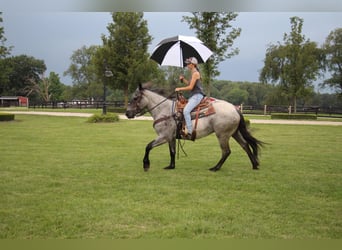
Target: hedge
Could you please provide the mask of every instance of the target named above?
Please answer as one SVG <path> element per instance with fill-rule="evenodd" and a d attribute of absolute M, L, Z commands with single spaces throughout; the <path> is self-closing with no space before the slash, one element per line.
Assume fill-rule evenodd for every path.
<path fill-rule="evenodd" d="M 109 123 L 118 122 L 119 120 L 119 116 L 116 114 L 110 113 L 112 114 L 108 114 L 104 115 L 103 114 L 99 115 L 96 114 L 88 118 L 87 122 L 92 123 Z"/>
<path fill-rule="evenodd" d="M 14 114 L 6 113 L 0 113 L 0 121 L 13 121 L 15 119 L 15 115 Z"/>
<path fill-rule="evenodd" d="M 308 114 L 271 114 L 271 119 L 278 119 L 295 120 L 317 120 L 317 116 L 316 115 Z"/>

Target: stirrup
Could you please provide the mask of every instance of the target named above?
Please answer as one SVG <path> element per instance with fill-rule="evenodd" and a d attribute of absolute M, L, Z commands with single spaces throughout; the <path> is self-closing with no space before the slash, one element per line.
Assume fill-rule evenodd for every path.
<path fill-rule="evenodd" d="M 183 134 L 183 139 L 192 140 L 190 141 L 195 141 L 196 137 L 196 131 L 194 131 L 191 133 Z"/>

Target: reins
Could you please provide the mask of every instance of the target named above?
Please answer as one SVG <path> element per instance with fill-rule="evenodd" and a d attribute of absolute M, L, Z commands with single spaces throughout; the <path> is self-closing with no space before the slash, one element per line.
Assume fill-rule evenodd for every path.
<path fill-rule="evenodd" d="M 169 96 L 166 97 L 160 102 L 150 109 L 145 109 L 140 111 L 142 112 L 137 113 L 136 116 L 141 116 L 145 114 L 146 112 L 150 112 L 162 104 L 170 98 L 171 98 L 171 96 L 176 92 L 171 93 Z M 154 125 L 156 123 L 155 121 Z"/>
<path fill-rule="evenodd" d="M 156 108 L 169 99 L 170 99 L 175 92 L 172 93 L 168 96 L 163 99 L 165 100 L 163 100 L 150 109 L 146 110 L 149 112 L 150 112 Z"/>

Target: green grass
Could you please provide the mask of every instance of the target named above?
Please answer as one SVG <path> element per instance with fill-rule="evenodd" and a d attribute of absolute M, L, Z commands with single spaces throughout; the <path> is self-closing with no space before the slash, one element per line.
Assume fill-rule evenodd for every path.
<path fill-rule="evenodd" d="M 102 108 L 95 109 L 93 108 L 84 108 L 80 109 L 76 108 L 69 108 L 65 109 L 61 108 L 54 108 L 56 109 L 50 108 L 33 108 L 21 107 L 17 107 L 1 108 L 0 106 L 0 111 L 4 111 L 8 112 L 15 111 L 29 111 L 34 112 L 32 111 L 47 112 L 61 112 L 80 113 L 84 113 L 101 114 L 102 112 Z"/>
<path fill-rule="evenodd" d="M 213 173 L 207 170 L 219 160 L 220 152 L 215 135 L 194 142 L 188 142 L 184 145 L 188 158 L 181 153 L 175 170 L 167 171 L 161 169 L 169 163 L 168 147 L 164 145 L 151 151 L 151 170 L 143 173 L 142 160 L 146 144 L 156 137 L 150 121 L 124 121 L 108 124 L 86 124 L 86 118 L 16 115 L 16 121 L 0 123 L 0 239 L 59 239 L 70 238 L 83 239 L 87 238 L 116 239 L 172 239 L 176 238 L 203 239 L 247 238 L 252 239 L 339 239 L 342 235 L 341 200 L 342 196 L 341 167 L 342 126 L 271 125 L 253 124 L 251 129 L 256 137 L 269 143 L 262 152 L 260 171 L 253 171 L 248 158 L 235 142 L 231 142 L 232 154 L 219 172 Z"/>

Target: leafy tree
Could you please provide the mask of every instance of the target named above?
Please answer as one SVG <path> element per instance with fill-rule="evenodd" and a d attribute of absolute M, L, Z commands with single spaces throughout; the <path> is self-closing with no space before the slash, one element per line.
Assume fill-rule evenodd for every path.
<path fill-rule="evenodd" d="M 1 18 L 2 12 L 0 12 L 0 59 L 5 57 L 9 55 L 10 53 L 11 47 L 6 47 L 5 44 L 6 40 L 7 40 L 4 34 L 5 33 L 4 28 L 1 24 L 3 21 L 2 16 Z"/>
<path fill-rule="evenodd" d="M 51 94 L 51 101 L 59 101 L 63 100 L 62 96 L 65 89 L 65 85 L 62 83 L 61 83 L 59 75 L 54 72 L 50 72 L 49 77 L 48 79 L 50 83 L 50 87 L 49 90 Z"/>
<path fill-rule="evenodd" d="M 179 83 L 179 75 L 184 74 L 183 69 L 178 67 L 168 66 L 163 66 L 165 67 L 161 67 L 163 75 L 164 78 L 165 76 L 165 79 L 161 79 L 160 81 L 164 82 L 166 86 L 170 93 L 172 93 Z M 189 73 L 187 70 L 185 74 L 187 74 Z M 166 82 L 165 80 L 166 78 Z M 188 75 L 187 76 L 188 78 Z"/>
<path fill-rule="evenodd" d="M 236 105 L 243 104 L 244 102 L 245 104 L 248 99 L 249 93 L 245 90 L 238 87 L 235 87 L 228 93 L 227 98 L 229 101 L 230 102 Z"/>
<path fill-rule="evenodd" d="M 213 79 L 221 73 L 218 70 L 218 64 L 222 61 L 238 54 L 239 50 L 236 48 L 232 48 L 235 39 L 241 34 L 241 28 L 233 28 L 231 22 L 235 20 L 238 15 L 237 13 L 229 12 L 192 12 L 193 17 L 184 16 L 182 21 L 186 21 L 189 25 L 191 29 L 195 29 L 197 37 L 204 42 L 205 45 L 212 50 L 214 54 L 207 61 L 201 68 L 203 72 L 202 76 L 204 84 L 207 88 L 207 94 L 210 95 L 210 86 Z"/>
<path fill-rule="evenodd" d="M 101 80 L 114 89 L 119 89 L 123 90 L 125 102 L 126 107 L 127 105 L 129 92 L 137 87 L 139 83 L 150 80 L 151 75 L 157 71 L 157 65 L 149 60 L 149 56 L 147 52 L 150 43 L 152 39 L 148 32 L 147 21 L 143 19 L 143 13 L 131 12 L 117 12 L 112 14 L 113 23 L 108 24 L 107 28 L 109 32 L 109 36 L 102 35 L 103 47 L 97 51 L 96 62 L 97 74 Z M 105 72 L 111 71 L 113 76 L 106 77 Z"/>
<path fill-rule="evenodd" d="M 84 46 L 79 49 L 73 52 L 72 56 L 70 57 L 71 63 L 67 71 L 64 72 L 64 75 L 70 75 L 73 81 L 74 89 L 77 90 L 74 97 L 78 96 L 77 97 L 82 99 L 93 98 L 96 100 L 102 98 L 103 92 L 102 86 L 99 83 L 98 85 L 99 79 L 96 74 L 96 67 L 94 63 L 94 58 L 100 46 L 92 46 L 88 47 Z"/>
<path fill-rule="evenodd" d="M 46 70 L 46 66 L 43 60 L 40 60 L 30 56 L 24 55 L 19 55 L 21 56 L 16 56 L 4 58 L 2 62 L 5 69 L 2 70 L 6 73 L 1 77 L 3 81 L 1 83 L 0 90 L 0 94 L 5 95 L 25 95 L 27 91 L 25 89 L 32 81 L 39 82 L 41 76 Z"/>
<path fill-rule="evenodd" d="M 306 96 L 311 93 L 312 82 L 316 80 L 319 75 L 320 65 L 322 57 L 322 53 L 320 49 L 318 49 L 316 43 L 306 40 L 302 33 L 303 19 L 296 17 L 291 17 L 291 34 L 284 34 L 284 44 L 270 45 L 266 52 L 266 57 L 264 61 L 264 66 L 260 75 L 260 80 L 263 82 L 271 81 L 280 84 L 282 92 L 286 94 L 290 100 L 294 108 L 294 112 L 296 112 L 297 104 L 297 98 Z"/>
<path fill-rule="evenodd" d="M 272 85 L 268 85 L 260 83 L 246 82 L 237 82 L 221 80 L 214 80 L 211 86 L 211 92 L 216 98 L 225 100 L 230 102 L 234 104 L 239 104 L 243 103 L 247 105 L 262 105 L 267 104 L 266 100 L 268 95 L 272 91 L 273 87 Z"/>
<path fill-rule="evenodd" d="M 336 89 L 340 97 L 342 97 L 342 28 L 337 28 L 329 34 L 323 46 L 324 51 L 326 58 L 325 57 L 324 69 L 331 73 L 331 78 L 325 80 L 323 85 L 331 87 Z"/>

